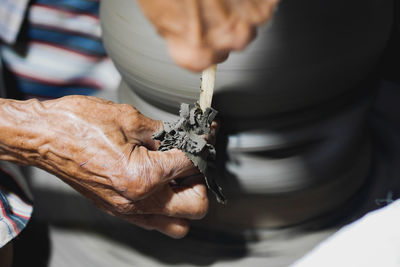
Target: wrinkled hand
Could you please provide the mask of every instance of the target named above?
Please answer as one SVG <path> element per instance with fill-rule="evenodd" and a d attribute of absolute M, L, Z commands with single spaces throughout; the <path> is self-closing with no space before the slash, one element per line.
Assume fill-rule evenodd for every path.
<path fill-rule="evenodd" d="M 98 207 L 113 215 L 118 216 L 147 229 L 154 229 L 173 237 L 183 237 L 189 229 L 188 219 L 199 219 L 206 215 L 208 204 L 206 189 L 198 171 L 184 153 L 176 149 L 165 152 L 155 151 L 158 145 L 150 136 L 162 127 L 162 123 L 146 117 L 129 105 L 117 104 L 93 97 L 71 96 L 43 102 L 32 100 L 26 103 L 23 110 L 35 110 L 39 117 L 22 116 L 17 129 L 6 134 L 21 136 L 17 141 L 9 143 L 8 147 L 19 147 L 15 154 L 20 158 L 19 162 L 38 166 L 56 175 L 92 201 Z M 172 184 L 171 181 L 187 177 L 191 177 L 183 183 Z M 19 109 L 16 104 L 13 109 Z M 13 155 L 9 150 L 8 155 Z"/>
<path fill-rule="evenodd" d="M 176 62 L 183 67 L 196 71 L 200 71 L 213 64 L 224 61 L 232 50 L 240 50 L 246 47 L 255 36 L 257 26 L 264 23 L 271 18 L 274 8 L 279 0 L 138 0 L 145 14 L 154 25 L 158 31 L 166 40 L 171 55 Z"/>

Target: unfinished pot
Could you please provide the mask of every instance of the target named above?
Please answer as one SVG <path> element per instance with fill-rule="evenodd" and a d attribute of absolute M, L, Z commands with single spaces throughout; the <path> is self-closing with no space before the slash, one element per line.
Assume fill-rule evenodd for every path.
<path fill-rule="evenodd" d="M 272 21 L 267 25 L 259 29 L 258 38 L 243 52 L 233 53 L 225 63 L 219 64 L 213 106 L 220 112 L 224 134 L 227 139 L 226 158 L 218 162 L 220 179 L 231 202 L 227 208 L 215 207 L 208 219 L 231 225 L 243 227 L 273 227 L 291 225 L 317 216 L 333 209 L 342 204 L 359 189 L 368 173 L 370 158 L 370 144 L 363 119 L 369 107 L 369 84 L 365 81 L 374 68 L 384 48 L 390 33 L 392 21 L 392 0 L 319 1 L 315 0 L 296 1 L 292 0 L 282 0 Z M 156 119 L 174 119 L 181 102 L 192 103 L 199 98 L 200 75 L 182 69 L 174 64 L 168 54 L 164 42 L 141 12 L 136 2 L 132 0 L 101 1 L 101 17 L 105 47 L 124 79 L 119 89 L 120 100 L 136 107 L 144 114 Z M 238 219 L 238 211 L 244 211 Z M 219 153 L 224 154 L 220 147 Z"/>

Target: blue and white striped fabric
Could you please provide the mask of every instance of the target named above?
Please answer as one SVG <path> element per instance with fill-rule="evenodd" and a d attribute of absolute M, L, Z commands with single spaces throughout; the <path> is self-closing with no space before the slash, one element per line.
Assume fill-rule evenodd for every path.
<path fill-rule="evenodd" d="M 0 46 L 0 57 L 4 67 L 6 91 L 18 89 L 24 99 L 34 97 L 42 99 L 54 98 L 72 94 L 92 95 L 101 90 L 111 90 L 116 89 L 119 82 L 120 76 L 107 56 L 101 41 L 101 31 L 99 17 L 99 0 L 31 0 L 27 11 L 28 0 L 0 0 L 0 38 L 4 43 L 13 44 Z M 23 186 L 19 176 L 10 175 L 0 170 L 0 248 L 11 240 L 26 226 L 32 212 L 32 206 L 29 200 L 27 190 Z M 24 47 L 25 51 L 22 55 L 14 47 Z M 25 28 L 20 31 L 20 27 L 26 18 Z M 0 166 L 7 165 L 7 162 L 0 162 Z M 13 168 L 8 165 L 7 171 Z M 13 84 L 8 84 L 9 79 Z"/>
<path fill-rule="evenodd" d="M 23 32 L 23 44 L 26 48 L 26 52 L 22 55 L 18 53 L 11 47 L 3 46 L 1 53 L 4 65 L 7 70 L 12 75 L 18 90 L 27 98 L 36 97 L 44 99 L 53 98 L 74 94 L 92 95 L 101 90 L 109 90 L 116 89 L 120 79 L 119 75 L 110 60 L 107 56 L 101 40 L 101 29 L 98 15 L 99 11 L 99 1 L 93 0 L 34 0 L 30 6 L 27 15 L 27 28 Z"/>
<path fill-rule="evenodd" d="M 0 0 L 0 39 L 9 44 L 15 42 L 25 15 L 26 10 L 29 0 Z"/>
<path fill-rule="evenodd" d="M 1 207 L 0 216 L 0 248 L 6 244 L 21 232 L 25 227 L 29 220 L 31 216 L 32 210 L 32 205 L 26 202 L 18 195 L 11 191 L 0 190 L 0 209 Z"/>
<path fill-rule="evenodd" d="M 2 162 L 0 170 L 0 248 L 16 237 L 25 227 L 30 219 L 33 209 L 32 200 L 24 182 L 18 174 L 16 167 L 12 167 L 9 163 Z M 17 173 L 14 173 L 15 170 Z"/>

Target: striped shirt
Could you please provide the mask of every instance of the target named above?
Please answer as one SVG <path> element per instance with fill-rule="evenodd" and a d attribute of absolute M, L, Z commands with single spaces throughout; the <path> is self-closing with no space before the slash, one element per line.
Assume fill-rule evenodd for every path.
<path fill-rule="evenodd" d="M 13 43 L 16 39 L 21 27 L 29 0 L 0 0 L 0 39 L 7 43 Z"/>
<path fill-rule="evenodd" d="M 25 98 L 35 97 L 42 98 L 54 98 L 74 94 L 92 95 L 101 90 L 111 90 L 116 89 L 119 82 L 119 76 L 112 63 L 107 56 L 101 40 L 101 29 L 99 19 L 99 2 L 94 0 L 34 0 L 27 11 L 27 27 L 19 33 L 18 47 L 3 46 L 1 53 L 5 69 L 13 78 L 13 83 L 9 85 L 17 88 Z M 22 49 L 23 53 L 16 52 Z"/>
<path fill-rule="evenodd" d="M 2 247 L 19 234 L 26 226 L 31 216 L 33 210 L 32 201 L 32 197 L 20 171 L 18 167 L 7 162 L 0 162 L 0 248 Z"/>
<path fill-rule="evenodd" d="M 120 78 L 111 61 L 107 56 L 101 40 L 101 29 L 99 19 L 99 0 L 32 0 L 28 7 L 28 0 L 0 0 L 0 38 L 5 45 L 0 47 L 0 56 L 3 66 L 5 88 L 17 90 L 17 94 L 13 93 L 6 96 L 17 96 L 25 99 L 33 97 L 44 99 L 54 98 L 74 94 L 92 95 L 101 90 L 116 90 Z M 27 190 L 20 186 L 23 182 L 18 175 L 11 175 L 5 172 L 0 172 L 0 248 L 16 236 L 26 225 L 32 213 L 32 204 Z"/>

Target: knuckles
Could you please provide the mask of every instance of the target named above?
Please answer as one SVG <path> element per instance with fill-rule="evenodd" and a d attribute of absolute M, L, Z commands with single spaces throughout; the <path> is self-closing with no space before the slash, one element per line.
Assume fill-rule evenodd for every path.
<path fill-rule="evenodd" d="M 138 213 L 137 212 L 133 203 L 129 202 L 125 203 L 115 203 L 113 206 L 114 209 L 116 213 L 117 213 L 120 215 L 130 215 L 136 213 Z"/>
<path fill-rule="evenodd" d="M 158 168 L 154 166 L 150 168 L 150 167 L 143 166 L 146 164 L 137 164 L 141 166 L 134 167 L 135 171 L 131 172 L 126 172 L 125 174 L 118 177 L 114 177 L 111 179 L 114 188 L 121 194 L 132 201 L 140 200 L 148 196 L 157 187 L 160 180 L 161 175 L 162 171 Z"/>
<path fill-rule="evenodd" d="M 114 177 L 113 185 L 116 190 L 125 197 L 133 201 L 136 201 L 141 199 L 145 197 L 149 194 L 149 186 L 139 181 L 143 180 L 135 176 L 133 179 L 132 177 L 128 179 L 127 178 L 115 179 Z"/>
<path fill-rule="evenodd" d="M 128 104 L 120 104 L 118 105 L 119 107 L 122 112 L 123 113 L 129 116 L 130 115 L 136 115 L 140 114 L 140 112 L 132 106 Z"/>
<path fill-rule="evenodd" d="M 112 204 L 114 211 L 114 213 L 116 213 L 121 216 L 141 215 L 144 214 L 148 213 L 143 201 L 133 201 L 123 198 L 121 198 L 117 200 Z"/>

